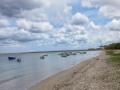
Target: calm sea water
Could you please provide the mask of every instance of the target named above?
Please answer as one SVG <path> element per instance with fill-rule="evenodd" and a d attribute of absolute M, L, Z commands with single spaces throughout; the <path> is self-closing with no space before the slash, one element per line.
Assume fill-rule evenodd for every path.
<path fill-rule="evenodd" d="M 77 64 L 82 61 L 92 57 L 94 57 L 98 55 L 100 51 L 88 51 L 87 54 L 82 54 L 72 55 L 65 58 L 62 57 L 57 54 L 59 53 L 48 53 L 48 56 L 44 59 L 40 59 L 41 53 L 35 53 L 17 54 L 12 54 L 0 55 L 0 90 L 26 90 L 31 86 L 37 83 L 46 78 L 59 72 L 67 69 Z M 14 56 L 22 59 L 22 61 L 23 62 L 19 63 L 15 61 L 8 61 L 8 57 L 10 56 Z"/>

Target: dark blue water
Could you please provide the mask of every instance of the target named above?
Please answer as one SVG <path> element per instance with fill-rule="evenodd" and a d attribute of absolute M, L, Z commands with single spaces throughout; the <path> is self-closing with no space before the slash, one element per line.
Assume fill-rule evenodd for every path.
<path fill-rule="evenodd" d="M 48 53 L 48 56 L 45 57 L 45 59 L 40 59 L 41 53 L 36 53 L 18 54 L 12 54 L 0 55 L 0 90 L 25 90 L 29 87 L 37 83 L 46 78 L 59 72 L 67 69 L 77 64 L 82 61 L 92 57 L 94 57 L 98 55 L 100 51 L 90 51 L 86 53 L 88 54 L 82 54 L 72 55 L 65 58 L 62 57 L 57 54 L 59 53 Z M 14 56 L 23 60 L 21 61 L 23 62 L 19 63 L 15 61 L 8 61 L 8 56 Z"/>

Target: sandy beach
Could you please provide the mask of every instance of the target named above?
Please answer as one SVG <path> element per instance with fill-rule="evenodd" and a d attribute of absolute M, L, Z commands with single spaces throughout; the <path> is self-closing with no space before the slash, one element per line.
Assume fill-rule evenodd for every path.
<path fill-rule="evenodd" d="M 53 76 L 46 79 L 39 83 L 34 86 L 33 86 L 28 90 L 118 90 L 119 85 L 120 85 L 117 81 L 113 80 L 114 76 L 111 74 L 115 72 L 114 71 L 112 67 L 106 63 L 106 61 L 108 57 L 105 53 L 106 52 L 102 51 L 99 56 L 92 58 L 88 60 L 84 61 L 70 69 L 59 73 Z"/>

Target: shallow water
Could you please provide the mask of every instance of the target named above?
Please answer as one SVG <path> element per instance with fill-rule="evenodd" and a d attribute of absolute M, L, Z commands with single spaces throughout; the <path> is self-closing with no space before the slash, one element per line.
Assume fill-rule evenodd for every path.
<path fill-rule="evenodd" d="M 87 59 L 98 55 L 100 51 L 88 51 L 87 54 L 82 54 L 72 55 L 65 58 L 62 57 L 57 54 L 59 53 L 48 53 L 48 56 L 45 57 L 45 59 L 40 59 L 41 53 L 35 53 L 17 54 L 12 54 L 0 55 L 0 90 L 25 90 L 29 87 L 33 85 L 50 76 L 59 72 L 67 69 L 79 63 L 79 62 Z M 8 56 L 14 56 L 23 60 L 21 61 L 23 62 L 19 63 L 15 61 L 8 61 Z"/>

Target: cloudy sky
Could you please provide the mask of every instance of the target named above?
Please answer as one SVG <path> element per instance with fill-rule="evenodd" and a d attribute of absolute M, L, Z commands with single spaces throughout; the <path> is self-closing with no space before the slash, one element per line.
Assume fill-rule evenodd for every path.
<path fill-rule="evenodd" d="M 36 51 L 53 50 L 74 49 L 83 49 L 87 48 L 96 47 L 114 42 L 120 42 L 120 0 L 0 0 L 0 52 L 17 52 Z"/>

